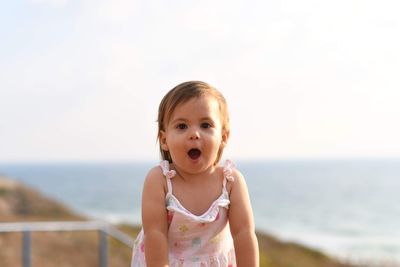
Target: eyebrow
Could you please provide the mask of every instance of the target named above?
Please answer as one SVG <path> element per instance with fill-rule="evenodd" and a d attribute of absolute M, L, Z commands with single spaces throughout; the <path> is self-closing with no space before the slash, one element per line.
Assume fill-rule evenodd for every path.
<path fill-rule="evenodd" d="M 187 121 L 187 119 L 181 118 L 177 118 L 172 120 L 171 119 L 170 123 L 174 123 L 182 121 L 185 122 Z"/>
<path fill-rule="evenodd" d="M 204 121 L 208 121 L 215 122 L 215 120 L 210 117 L 204 117 L 199 120 Z"/>
<path fill-rule="evenodd" d="M 176 118 L 172 120 L 171 119 L 170 123 L 174 124 L 178 122 L 187 122 L 188 120 L 189 119 L 181 118 Z M 208 121 L 215 122 L 215 120 L 208 116 L 200 118 L 200 121 Z"/>

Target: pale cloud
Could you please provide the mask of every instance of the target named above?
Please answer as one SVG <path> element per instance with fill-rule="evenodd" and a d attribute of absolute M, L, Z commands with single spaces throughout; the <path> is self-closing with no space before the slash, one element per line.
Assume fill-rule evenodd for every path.
<path fill-rule="evenodd" d="M 99 19 L 106 23 L 125 23 L 135 15 L 137 14 L 136 9 L 137 1 L 129 0 L 87 0 L 83 2 L 84 4 L 84 15 L 93 16 L 88 18 L 89 20 L 95 18 Z"/>
<path fill-rule="evenodd" d="M 68 0 L 28 0 L 34 4 L 47 5 L 58 8 L 63 8 L 67 6 Z"/>
<path fill-rule="evenodd" d="M 2 73 L 0 97 L 0 160 L 24 158 L 28 159 L 65 158 L 89 159 L 156 158 L 155 125 L 157 105 L 166 91 L 182 81 L 195 79 L 206 80 L 222 90 L 228 100 L 232 115 L 232 134 L 227 151 L 229 157 L 276 157 L 400 155 L 400 126 L 395 123 L 400 115 L 400 110 L 397 104 L 399 83 L 397 78 L 400 67 L 400 38 L 398 32 L 400 20 L 394 10 L 398 6 L 397 2 L 384 1 L 378 5 L 373 1 L 338 1 L 330 3 L 310 0 L 305 2 L 287 1 L 276 2 L 254 1 L 251 5 L 243 1 L 203 1 L 192 3 L 185 1 L 105 1 L 85 0 L 70 9 L 60 10 L 61 18 L 52 26 L 54 18 L 50 15 L 30 28 L 26 24 L 25 34 L 33 32 L 32 36 L 15 38 L 15 43 L 26 42 L 23 46 L 8 45 L 0 67 Z M 37 5 L 54 4 L 58 1 L 35 1 Z M 65 7 L 71 2 L 61 1 Z"/>

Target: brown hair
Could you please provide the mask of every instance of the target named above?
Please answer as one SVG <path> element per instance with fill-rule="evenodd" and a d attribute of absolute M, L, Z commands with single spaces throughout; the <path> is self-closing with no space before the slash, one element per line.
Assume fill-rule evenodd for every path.
<path fill-rule="evenodd" d="M 228 110 L 226 101 L 223 95 L 218 90 L 206 83 L 201 81 L 188 81 L 178 85 L 169 91 L 164 97 L 160 103 L 158 111 L 158 133 L 157 140 L 160 141 L 161 131 L 165 131 L 166 122 L 168 123 L 172 114 L 177 106 L 186 102 L 194 98 L 197 98 L 204 95 L 214 96 L 218 103 L 221 117 L 222 133 L 228 136 L 230 131 Z M 160 152 L 163 160 L 167 160 L 172 164 L 172 159 L 169 152 L 163 150 L 160 142 Z M 224 146 L 220 146 L 214 165 L 218 163 L 222 155 Z"/>

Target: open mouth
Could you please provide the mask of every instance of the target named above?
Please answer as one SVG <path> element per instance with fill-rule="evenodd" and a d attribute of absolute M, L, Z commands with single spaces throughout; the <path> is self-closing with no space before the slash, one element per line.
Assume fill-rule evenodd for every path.
<path fill-rule="evenodd" d="M 201 151 L 199 149 L 195 148 L 191 149 L 188 152 L 189 157 L 193 160 L 195 160 L 199 158 L 201 154 Z"/>

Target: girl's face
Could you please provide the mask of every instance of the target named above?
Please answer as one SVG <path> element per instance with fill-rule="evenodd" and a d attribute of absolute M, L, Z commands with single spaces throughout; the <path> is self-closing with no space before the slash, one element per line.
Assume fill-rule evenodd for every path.
<path fill-rule="evenodd" d="M 175 109 L 165 127 L 165 131 L 161 131 L 160 142 L 162 149 L 169 152 L 171 156 L 173 164 L 179 169 L 188 173 L 198 173 L 205 170 L 214 165 L 220 147 L 225 144 L 228 138 L 226 134 L 222 133 L 221 116 L 218 102 L 214 97 L 205 95 L 200 97 L 191 99 L 184 103 L 178 105 Z"/>

